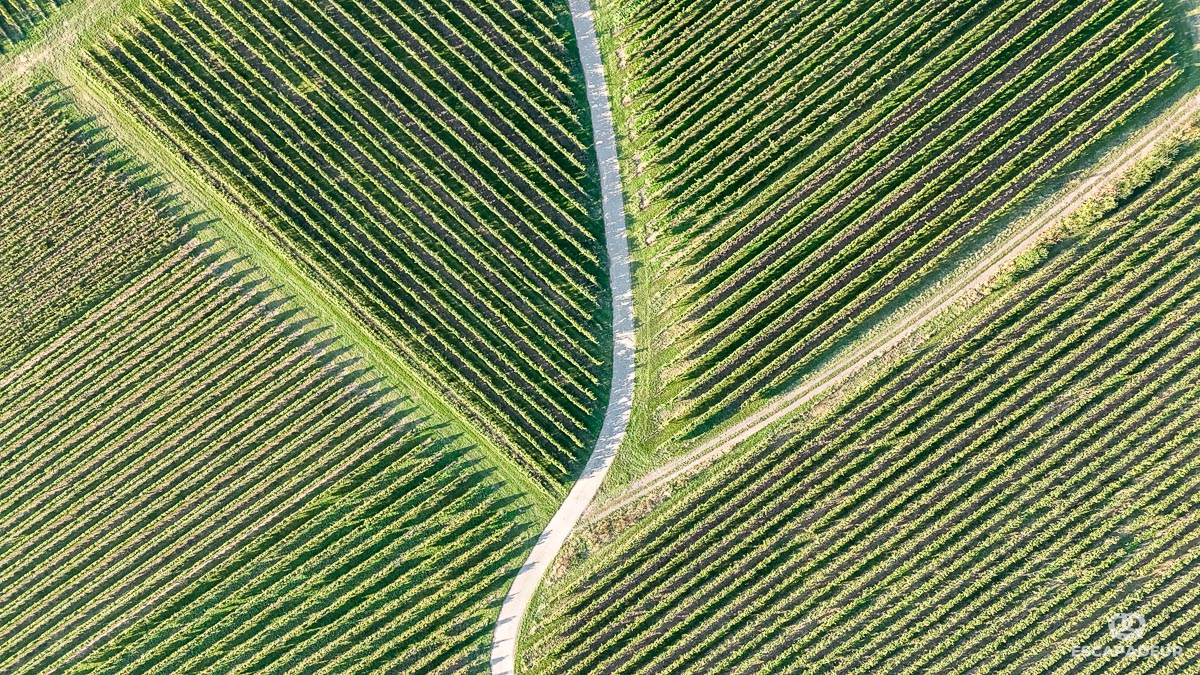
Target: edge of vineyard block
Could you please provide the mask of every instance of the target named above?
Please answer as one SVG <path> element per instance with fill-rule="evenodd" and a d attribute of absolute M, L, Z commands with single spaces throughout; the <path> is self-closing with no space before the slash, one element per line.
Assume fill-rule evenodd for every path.
<path fill-rule="evenodd" d="M 1052 178 L 1040 187 L 1013 204 L 995 227 L 996 242 L 1007 240 L 1014 225 L 1037 214 L 1044 205 L 1069 192 L 1079 181 L 1075 174 L 1086 175 L 1137 139 L 1141 131 L 1168 117 L 1200 88 L 1200 16 L 1200 0 L 1168 0 L 1166 10 L 1176 30 L 1173 40 L 1178 46 L 1182 76 L 1161 99 L 1133 115 L 1112 135 L 1071 162 L 1072 170 Z M 639 426 L 646 424 L 651 411 L 644 409 L 649 399 L 635 399 L 634 416 L 629 425 L 633 442 L 627 442 L 597 499 L 598 505 L 618 496 L 645 475 L 736 426 L 742 421 L 767 408 L 784 393 L 750 400 L 735 414 L 687 441 L 669 440 L 644 446 L 636 440 Z M 651 361 L 662 356 L 652 351 L 655 314 L 652 310 L 653 295 L 644 283 L 635 286 L 635 306 L 640 309 L 639 340 L 639 375 L 646 379 L 644 360 Z M 931 287 L 869 326 L 831 352 L 827 360 L 832 362 L 840 354 L 853 352 L 856 346 L 889 329 L 908 314 L 909 307 L 920 304 L 921 299 L 937 289 Z M 626 79 L 615 61 L 613 36 L 610 32 L 612 0 L 598 0 L 597 8 L 604 19 L 599 22 L 606 68 L 615 83 Z M 645 247 L 639 228 L 631 227 L 632 258 L 648 269 L 652 247 Z M 969 260 L 956 260 L 933 286 L 955 282 L 962 271 L 971 266 Z M 627 136 L 624 119 L 628 116 L 615 105 L 613 113 L 619 117 L 617 128 L 618 143 L 623 149 L 637 144 Z M 623 175 L 631 159 L 629 152 L 621 152 Z M 976 247 L 972 256 L 995 245 L 995 241 Z M 818 363 L 811 366 L 811 373 L 819 373 L 824 367 Z M 801 387 L 802 377 L 787 389 Z M 650 387 L 643 387 L 640 391 L 644 396 Z M 777 429 L 782 425 L 778 422 L 770 426 Z M 1191 44 L 1191 51 L 1184 50 L 1187 43 Z M 634 275 L 647 273 L 645 268 Z"/>
<path fill-rule="evenodd" d="M 450 404 L 398 357 L 382 344 L 324 289 L 312 280 L 214 187 L 174 152 L 151 130 L 146 128 L 101 84 L 95 81 L 76 60 L 56 61 L 51 67 L 52 75 L 68 87 L 76 106 L 102 121 L 129 151 L 158 168 L 200 207 L 218 216 L 211 232 L 226 239 L 229 245 L 251 256 L 255 263 L 319 319 L 332 325 L 346 341 L 360 351 L 369 364 L 402 388 L 409 390 L 420 403 L 467 435 L 469 442 L 492 463 L 508 488 L 528 498 L 533 510 L 531 522 L 543 523 L 553 512 L 554 496 L 525 473 L 510 456 L 456 412 Z"/>

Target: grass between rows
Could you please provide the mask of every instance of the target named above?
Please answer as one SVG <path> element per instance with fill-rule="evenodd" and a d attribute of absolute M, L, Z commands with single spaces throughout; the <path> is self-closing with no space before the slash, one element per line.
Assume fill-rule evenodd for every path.
<path fill-rule="evenodd" d="M 1114 157 L 1139 139 L 1138 132 L 1167 117 L 1186 103 L 1192 93 L 1200 89 L 1200 55 L 1194 43 L 1200 6 L 1193 0 L 1168 1 L 1175 27 L 1175 40 L 1184 74 L 1170 96 L 1132 116 L 1125 126 L 1081 156 L 994 221 L 995 225 L 956 248 L 957 254 L 938 274 L 929 277 L 876 313 L 873 319 L 837 342 L 825 354 L 790 380 L 793 384 L 821 372 L 836 360 L 905 320 L 910 312 L 944 287 L 958 283 L 982 253 L 1005 243 L 1007 233 L 1079 184 L 1091 168 Z M 670 438 L 656 425 L 657 387 L 667 385 L 658 376 L 673 364 L 678 346 L 661 349 L 662 334 L 669 329 L 668 295 L 653 282 L 661 276 L 660 248 L 655 246 L 647 226 L 663 205 L 655 204 L 629 217 L 635 282 L 634 295 L 637 324 L 639 382 L 629 432 L 598 501 L 620 494 L 623 488 L 657 467 L 733 427 L 772 404 L 787 392 L 778 391 L 750 399 L 734 414 L 702 429 L 700 433 L 685 439 Z M 602 51 L 615 102 L 619 100 L 629 79 L 616 56 L 623 44 L 614 31 L 621 27 L 622 0 L 601 0 L 595 4 Z M 638 193 L 649 177 L 637 176 L 636 159 L 646 141 L 633 136 L 633 106 L 613 105 L 627 203 L 637 204 Z M 968 310 L 970 303 L 959 303 L 905 343 L 912 346 Z M 896 360 L 894 356 L 872 364 L 855 381 L 884 371 Z M 840 395 L 830 392 L 787 418 L 811 414 L 818 402 Z M 788 423 L 782 419 L 763 432 L 770 436 Z"/>
<path fill-rule="evenodd" d="M 535 482 L 483 433 L 467 424 L 444 399 L 354 317 L 350 311 L 311 278 L 213 184 L 157 134 L 133 115 L 116 97 L 87 73 L 79 57 L 86 48 L 136 14 L 158 4 L 153 0 L 81 0 L 65 5 L 59 14 L 35 28 L 27 39 L 0 59 L 0 81 L 15 86 L 29 86 L 40 79 L 51 78 L 61 83 L 81 114 L 94 117 L 139 160 L 146 163 L 181 190 L 188 200 L 217 217 L 210 228 L 195 232 L 200 241 L 219 236 L 249 258 L 247 265 L 259 267 L 277 284 L 291 294 L 318 319 L 329 324 L 396 388 L 410 392 L 441 419 L 456 421 L 458 429 L 482 457 L 494 466 L 512 496 L 526 497 L 532 505 L 530 522 L 546 522 L 556 506 L 559 497 Z"/>

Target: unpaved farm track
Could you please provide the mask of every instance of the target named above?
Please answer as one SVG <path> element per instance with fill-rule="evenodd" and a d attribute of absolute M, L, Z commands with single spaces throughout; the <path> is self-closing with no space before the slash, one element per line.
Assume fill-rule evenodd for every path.
<path fill-rule="evenodd" d="M 1018 230 L 928 300 L 910 311 L 889 328 L 843 356 L 770 404 L 683 455 L 648 473 L 588 513 L 588 521 L 597 521 L 615 513 L 682 476 L 697 472 L 745 441 L 784 418 L 816 397 L 861 372 L 867 365 L 894 348 L 962 298 L 981 289 L 1009 264 L 1040 243 L 1045 235 L 1063 218 L 1089 200 L 1094 198 L 1135 164 L 1152 153 L 1162 139 L 1183 128 L 1200 108 L 1200 92 L 1192 92 L 1155 123 L 1138 135 L 1102 167 L 1039 213 L 1025 221 Z"/>
<path fill-rule="evenodd" d="M 598 491 L 623 440 L 631 411 L 634 381 L 634 327 L 631 284 L 624 204 L 613 124 L 604 71 L 589 0 L 570 0 L 569 4 L 585 79 L 599 169 L 613 309 L 613 368 L 610 395 L 600 435 L 591 456 L 579 478 L 538 539 L 527 559 L 518 572 L 502 605 L 494 634 L 491 655 L 492 673 L 507 675 L 515 672 L 515 653 L 522 620 L 542 577 Z"/>

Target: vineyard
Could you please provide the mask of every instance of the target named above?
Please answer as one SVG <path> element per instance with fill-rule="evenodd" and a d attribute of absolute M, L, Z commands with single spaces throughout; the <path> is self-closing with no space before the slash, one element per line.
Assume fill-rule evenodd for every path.
<path fill-rule="evenodd" d="M 1111 138 L 1141 111 L 1166 98 L 1180 79 L 1180 41 L 1172 15 L 1161 2 L 1139 0 L 962 2 L 830 2 L 811 8 L 800 2 L 720 4 L 671 0 L 609 3 L 618 61 L 625 62 L 627 171 L 641 196 L 636 230 L 651 247 L 644 282 L 659 294 L 643 306 L 657 328 L 657 354 L 644 400 L 660 419 L 646 434 L 651 444 L 699 435 L 761 399 L 786 390 L 825 356 L 886 318 L 1004 228 L 1016 211 Z"/>
<path fill-rule="evenodd" d="M 14 44 L 23 39 L 36 26 L 50 17 L 62 3 L 57 0 L 0 0 L 0 55 L 9 50 Z"/>
<path fill-rule="evenodd" d="M 480 659 L 491 626 L 488 606 L 496 602 L 527 533 L 519 510 L 464 448 L 433 433 L 437 423 L 385 386 L 348 349 L 216 244 L 189 241 L 0 379 L 0 474 L 7 490 L 1 500 L 0 668 L 6 672 L 60 672 L 74 668 L 104 671 L 154 669 L 175 672 L 258 670 L 265 663 L 332 672 L 367 672 Z"/>
<path fill-rule="evenodd" d="M 0 0 L 0 673 L 653 673 L 1200 672 L 1200 593 L 1200 0 L 403 0 Z M 1181 657 L 1091 658 L 1072 650 L 1118 644 L 1178 648 Z M 1111 616 L 1143 617 L 1144 638 L 1118 635 Z"/>
<path fill-rule="evenodd" d="M 112 150 L 87 138 L 96 130 L 88 124 L 66 120 L 58 109 L 60 96 L 45 86 L 30 96 L 0 89 L 0 239 L 4 244 L 0 249 L 0 374 L 37 344 L 125 280 L 136 275 L 177 237 L 182 217 L 163 186 L 154 184 L 149 175 L 127 178 L 105 171 L 101 163 L 123 161 L 106 155 Z"/>
<path fill-rule="evenodd" d="M 3 344 L 19 358 L 0 370 L 0 656 L 0 672 L 258 671 L 265 667 L 339 673 L 478 668 L 485 656 L 496 607 L 532 530 L 526 500 L 501 481 L 450 420 L 439 420 L 367 366 L 341 338 L 316 321 L 242 256 L 214 237 L 201 217 L 186 228 L 162 218 L 185 209 L 145 172 L 136 181 L 122 172 L 136 169 L 91 122 L 82 122 L 54 93 L 42 88 L 31 97 L 10 92 L 3 100 L 5 170 L 38 156 L 44 183 L 6 179 L 6 276 L 47 282 L 25 294 L 4 295 L 5 316 L 34 316 L 39 290 L 63 308 L 21 342 Z M 35 270 L 12 266 L 18 241 L 42 246 L 50 218 L 61 219 L 48 254 L 28 257 Z"/>
<path fill-rule="evenodd" d="M 327 288 L 334 291 L 408 361 L 551 490 L 569 478 L 597 432 L 607 365 L 607 305 L 595 170 L 573 70 L 578 64 L 563 37 L 562 10 L 537 1 L 467 4 L 422 0 L 398 9 L 372 0 L 264 2 L 260 0 L 186 0 L 141 20 L 137 29 L 92 52 L 93 73 L 112 87 L 247 209 Z"/>
<path fill-rule="evenodd" d="M 627 531 L 594 550 L 546 592 L 523 653 L 529 672 L 776 672 L 797 667 L 816 672 L 1151 672 L 1161 661 L 1077 660 L 1068 645 L 1108 644 L 1107 612 L 1136 610 L 1144 613 L 1155 643 L 1180 645 L 1189 660 L 1200 637 L 1200 531 L 1194 477 L 1200 468 L 1200 330 L 1200 147 L 1190 142 L 1149 185 L 1119 184 L 1110 215 L 1092 223 L 1077 218 L 1065 241 L 1030 252 L 980 308 L 818 419 L 804 420 L 689 485 Z"/>

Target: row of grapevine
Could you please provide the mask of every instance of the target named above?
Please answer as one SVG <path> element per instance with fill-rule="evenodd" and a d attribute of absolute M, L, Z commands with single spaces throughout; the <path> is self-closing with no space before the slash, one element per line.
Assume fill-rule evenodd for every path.
<path fill-rule="evenodd" d="M 0 377 L 0 651 L 3 672 L 187 672 L 279 669 L 309 672 L 421 672 L 479 667 L 486 659 L 492 617 L 533 529 L 492 471 L 438 422 L 388 386 L 342 343 L 218 242 L 189 239 Z"/>
<path fill-rule="evenodd" d="M 561 38 L 561 15 L 538 3 L 480 3 L 478 7 L 428 0 L 398 9 L 373 0 L 263 2 L 259 0 L 186 0 L 143 19 L 135 31 L 92 53 L 95 71 L 201 166 L 262 216 L 263 225 L 405 357 L 519 459 L 537 479 L 552 486 L 568 478 L 596 430 L 606 363 L 602 259 L 594 171 L 571 73 L 572 60 Z"/>
<path fill-rule="evenodd" d="M 16 43 L 25 38 L 30 31 L 36 26 L 49 18 L 66 0 L 0 0 L 0 54 L 10 50 Z"/>
<path fill-rule="evenodd" d="M 103 145 L 103 136 L 91 125 L 70 122 L 57 107 L 59 97 L 47 87 L 35 92 L 0 91 L 0 240 L 5 243 L 0 249 L 0 375 L 32 348 L 127 279 L 141 271 L 177 235 L 182 217 L 169 194 L 143 176 L 125 176 L 107 171 L 104 166 L 120 161 Z"/>
<path fill-rule="evenodd" d="M 1173 19 L 1161 2 L 1138 0 L 956 2 L 824 3 L 814 11 L 801 11 L 798 3 L 744 3 L 723 17 L 692 0 L 649 0 L 630 4 L 618 37 L 629 51 L 630 145 L 645 161 L 647 206 L 639 217 L 644 230 L 657 233 L 660 284 L 675 288 L 658 310 L 687 323 L 664 349 L 679 354 L 657 401 L 690 434 L 703 431 L 759 397 L 785 389 L 836 347 L 884 317 L 1002 227 L 1015 208 L 1120 129 L 1130 117 L 1165 97 L 1181 75 Z"/>
<path fill-rule="evenodd" d="M 1196 504 L 1200 449 L 1193 431 L 1200 422 L 1200 236 L 1200 148 L 1192 143 L 1169 171 L 1074 241 L 1055 248 L 1047 259 L 962 322 L 819 418 L 801 421 L 766 444 L 743 451 L 728 466 L 716 468 L 574 566 L 546 594 L 524 654 L 526 669 L 538 672 L 773 672 L 790 668 L 857 673 L 953 670 L 1021 673 L 1118 667 L 1121 659 L 1084 662 L 1070 648 L 1108 641 L 1104 617 L 1115 611 L 1142 611 L 1158 644 L 1178 641 L 1188 659 L 1200 609 L 1194 584 L 1200 540 Z"/>

